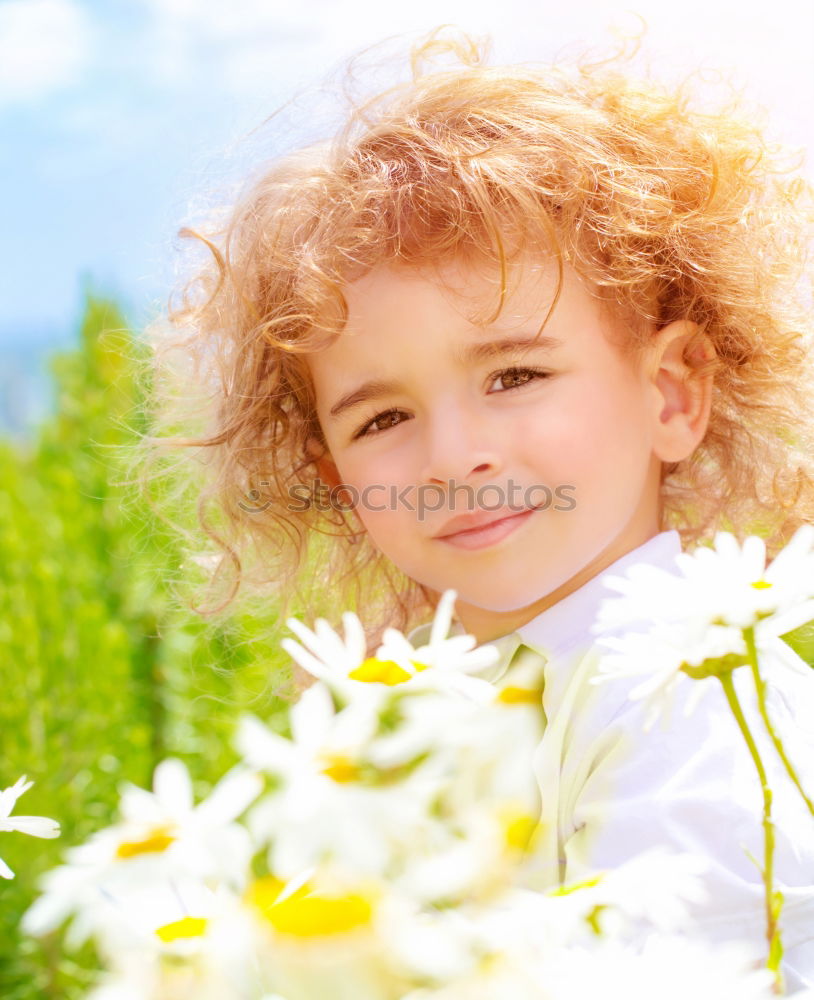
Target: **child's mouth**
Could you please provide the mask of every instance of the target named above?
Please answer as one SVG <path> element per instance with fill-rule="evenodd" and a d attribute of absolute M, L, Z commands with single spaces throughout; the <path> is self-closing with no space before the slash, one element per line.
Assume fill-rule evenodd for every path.
<path fill-rule="evenodd" d="M 462 528 L 456 531 L 449 532 L 435 536 L 438 540 L 457 547 L 467 549 L 479 549 L 495 544 L 522 526 L 535 511 L 532 508 L 515 513 L 511 513 L 480 525 L 469 528 Z"/>

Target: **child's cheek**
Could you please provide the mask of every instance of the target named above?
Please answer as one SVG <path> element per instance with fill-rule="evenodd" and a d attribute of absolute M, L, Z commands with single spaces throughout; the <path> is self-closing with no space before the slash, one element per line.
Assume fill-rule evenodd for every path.
<path fill-rule="evenodd" d="M 524 464 L 561 483 L 572 483 L 586 490 L 612 487 L 617 480 L 638 481 L 649 460 L 651 443 L 643 396 L 637 383 L 616 373 L 617 377 L 604 380 L 600 374 L 571 379 L 566 391 L 562 392 L 545 411 L 531 417 L 517 435 L 517 439 L 524 442 Z"/>
<path fill-rule="evenodd" d="M 405 517 L 411 517 L 410 506 L 415 494 L 415 480 L 387 448 L 377 446 L 375 450 L 370 448 L 365 455 L 354 456 L 340 465 L 341 480 L 351 488 L 349 496 L 354 500 L 356 513 L 366 529 L 374 536 L 382 535 L 397 529 L 396 525 L 402 522 Z"/>

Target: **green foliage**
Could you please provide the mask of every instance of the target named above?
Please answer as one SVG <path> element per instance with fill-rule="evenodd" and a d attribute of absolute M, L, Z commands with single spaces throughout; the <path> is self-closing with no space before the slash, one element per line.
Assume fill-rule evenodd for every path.
<path fill-rule="evenodd" d="M 788 633 L 782 637 L 788 644 L 810 667 L 814 668 L 814 620 Z"/>
<path fill-rule="evenodd" d="M 230 736 L 237 713 L 247 708 L 267 718 L 276 716 L 285 705 L 273 692 L 286 685 L 286 672 L 276 652 L 275 619 L 232 619 L 213 628 L 186 609 L 173 590 L 182 557 L 173 533 L 165 528 L 130 480 L 133 450 L 143 429 L 145 349 L 128 331 L 114 304 L 89 296 L 78 349 L 54 359 L 58 396 L 57 412 L 27 452 L 0 442 L 0 663 L 4 685 L 0 708 L 0 788 L 26 773 L 36 784 L 19 802 L 17 813 L 51 816 L 62 824 L 62 837 L 50 842 L 15 834 L 0 834 L 0 854 L 18 875 L 13 882 L 0 881 L 0 995 L 6 1000 L 72 1000 L 81 996 L 93 978 L 93 954 L 64 955 L 58 937 L 41 943 L 23 939 L 16 924 L 35 896 L 37 875 L 57 864 L 63 852 L 112 820 L 122 779 L 149 786 L 155 763 L 170 754 L 185 759 L 202 794 L 235 760 Z"/>

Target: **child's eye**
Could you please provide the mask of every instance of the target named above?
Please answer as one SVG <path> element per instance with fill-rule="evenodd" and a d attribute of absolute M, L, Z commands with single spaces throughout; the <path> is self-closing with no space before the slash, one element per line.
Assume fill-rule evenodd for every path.
<path fill-rule="evenodd" d="M 513 367 L 492 373 L 489 377 L 490 390 L 499 392 L 521 387 L 528 384 L 536 379 L 542 379 L 550 376 L 549 372 L 537 369 Z M 494 383 L 498 383 L 497 388 Z"/>
<path fill-rule="evenodd" d="M 397 409 L 390 409 L 377 415 L 365 423 L 354 433 L 353 438 L 356 439 L 366 436 L 371 436 L 395 426 L 409 417 L 402 411 Z"/>

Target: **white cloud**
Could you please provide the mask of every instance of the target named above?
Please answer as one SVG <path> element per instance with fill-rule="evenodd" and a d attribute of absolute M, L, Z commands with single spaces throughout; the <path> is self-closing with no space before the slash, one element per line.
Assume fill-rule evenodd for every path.
<path fill-rule="evenodd" d="M 91 28 L 86 14 L 71 0 L 6 0 L 0 4 L 0 105 L 26 104 L 38 101 L 65 87 L 78 82 L 89 62 L 91 51 Z"/>

